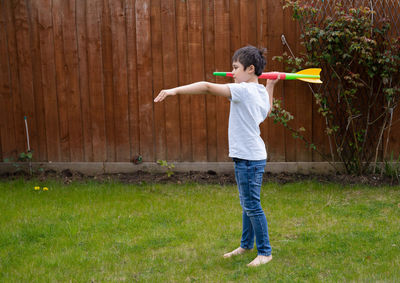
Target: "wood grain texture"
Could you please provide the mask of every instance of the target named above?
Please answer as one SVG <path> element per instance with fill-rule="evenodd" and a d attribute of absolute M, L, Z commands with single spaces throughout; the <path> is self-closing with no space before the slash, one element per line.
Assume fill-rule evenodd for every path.
<path fill-rule="evenodd" d="M 283 11 L 281 3 L 279 1 L 271 0 L 267 0 L 267 14 L 268 12 L 267 23 L 268 32 L 267 43 L 268 52 L 267 59 L 267 69 L 270 71 L 279 70 L 283 70 L 283 64 L 272 60 L 272 57 L 283 53 L 283 48 L 281 40 L 281 36 L 283 33 Z M 268 119 L 268 137 L 265 137 L 269 159 L 271 161 L 286 161 L 285 150 L 285 139 L 284 128 L 280 125 L 274 124 L 272 119 Z M 283 85 L 284 84 L 280 83 L 275 87 L 274 94 L 274 98 L 284 100 Z M 285 94 L 285 98 L 289 96 Z"/>
<path fill-rule="evenodd" d="M 215 1 L 214 3 L 215 11 L 219 11 L 214 14 L 215 30 L 215 71 L 222 71 L 231 70 L 232 66 L 231 63 L 232 51 L 231 53 L 230 35 L 229 31 L 232 18 L 230 18 L 230 2 L 227 0 L 222 1 Z M 216 121 L 217 125 L 217 161 L 230 161 L 228 154 L 229 153 L 228 146 L 228 129 L 229 107 L 229 100 L 222 97 L 216 97 L 217 117 Z M 227 83 L 232 81 L 226 78 L 216 77 L 216 83 Z"/>
<path fill-rule="evenodd" d="M 114 61 L 114 45 L 112 32 L 111 5 L 114 1 L 102 0 L 101 31 L 102 49 L 101 47 L 102 55 L 102 67 L 103 85 L 104 97 L 105 117 L 106 137 L 107 135 L 106 151 L 107 161 L 116 161 L 116 137 L 117 133 L 116 126 L 117 125 L 115 116 L 118 110 L 113 97 L 116 97 L 115 88 L 116 86 L 113 79 L 114 75 L 114 65 L 116 65 Z"/>
<path fill-rule="evenodd" d="M 77 30 L 70 27 L 77 27 L 76 19 L 77 17 L 76 4 L 77 6 L 76 0 L 72 0 L 70 1 L 62 1 L 62 5 L 61 7 L 63 16 L 62 21 L 63 46 L 65 63 L 64 68 L 65 76 L 61 79 L 65 81 L 67 106 L 68 128 L 70 159 L 72 161 L 80 161 L 84 160 L 84 149 L 82 131 L 82 112 L 81 97 L 79 87 L 79 64 L 78 43 Z"/>
<path fill-rule="evenodd" d="M 83 160 L 87 162 L 93 162 L 94 158 L 93 149 L 92 120 L 90 108 L 89 85 L 88 47 L 88 31 L 86 23 L 86 17 L 87 6 L 85 1 L 76 1 L 76 22 L 77 44 L 77 50 L 79 66 L 78 67 L 79 89 L 81 106 L 82 126 L 82 130 L 83 148 L 84 156 Z"/>
<path fill-rule="evenodd" d="M 161 1 L 161 12 L 162 34 L 162 51 L 163 53 L 162 62 L 164 85 L 166 89 L 178 86 L 177 61 L 176 27 L 175 10 L 175 1 L 171 0 Z M 175 96 L 167 99 L 163 102 L 165 105 L 165 124 L 166 136 L 167 158 L 169 160 L 180 160 L 180 141 L 179 108 L 179 97 Z"/>
<path fill-rule="evenodd" d="M 189 62 L 189 51 L 188 30 L 187 1 L 177 1 L 176 3 L 177 47 L 178 71 L 178 81 L 179 85 L 184 85 L 190 83 Z M 180 115 L 180 128 L 181 150 L 181 161 L 193 161 L 192 153 L 191 112 L 190 104 L 191 98 L 187 95 L 183 95 L 179 97 Z"/>
<path fill-rule="evenodd" d="M 136 42 L 137 60 L 137 66 L 138 96 L 139 111 L 140 145 L 140 151 L 144 161 L 155 161 L 154 140 L 153 93 L 152 82 L 152 69 L 150 66 L 152 65 L 151 42 L 151 27 L 150 16 L 151 18 L 150 4 L 150 0 L 139 0 L 135 2 L 136 20 L 136 30 L 137 38 Z"/>
<path fill-rule="evenodd" d="M 55 66 L 57 103 L 59 120 L 60 150 L 60 157 L 61 161 L 66 162 L 70 161 L 70 146 L 69 127 L 68 106 L 67 87 L 68 82 L 66 80 L 67 75 L 65 65 L 66 67 L 66 62 L 64 46 L 63 22 L 64 20 L 62 7 L 62 1 L 58 0 L 53 0 L 52 5 L 53 38 L 54 44 L 54 58 Z"/>
<path fill-rule="evenodd" d="M 189 54 L 190 74 L 190 81 L 193 82 L 204 81 L 204 61 L 203 42 L 202 33 L 203 35 L 202 1 L 198 0 L 193 0 L 188 2 L 188 16 L 190 20 L 188 28 Z M 207 161 L 207 139 L 205 97 L 204 95 L 193 95 L 191 98 L 191 117 L 192 151 L 193 160 L 203 161 Z"/>
<path fill-rule="evenodd" d="M 116 153 L 115 160 L 126 162 L 130 160 L 129 117 L 128 113 L 129 109 L 128 104 L 129 99 L 128 90 L 127 63 L 126 46 L 127 42 L 126 29 L 126 15 L 123 1 L 110 1 L 111 21 L 112 43 L 112 58 L 113 66 L 112 70 L 114 113 L 115 140 L 114 144 Z"/>
<path fill-rule="evenodd" d="M 13 107 L 13 92 L 11 82 L 8 46 L 7 25 L 11 24 L 7 21 L 6 7 L 4 1 L 0 1 L 0 62 L 1 60 L 0 69 L 0 111 L 1 145 L 2 157 L 1 161 L 6 160 L 15 160 L 17 156 L 16 146 L 16 141 L 14 121 L 14 111 L 10 111 Z"/>
<path fill-rule="evenodd" d="M 61 161 L 61 146 L 59 122 L 59 108 L 57 97 L 56 68 L 54 38 L 54 29 L 51 10 L 52 4 L 50 0 L 46 1 L 41 1 L 40 5 L 37 6 L 38 11 L 40 46 L 41 58 L 43 58 L 41 65 L 41 74 L 44 103 L 45 120 L 46 134 L 45 138 L 47 143 L 47 159 L 50 161 Z"/>
<path fill-rule="evenodd" d="M 102 6 L 99 1 L 91 0 L 87 0 L 86 16 L 87 34 L 88 77 L 88 91 L 90 106 L 91 126 L 93 153 L 93 157 L 94 161 L 105 161 L 107 157 L 106 136 L 104 91 L 103 87 L 104 79 L 102 74 L 103 70 L 102 44 L 101 37 L 101 10 Z"/>
<path fill-rule="evenodd" d="M 272 60 L 273 56 L 280 55 L 289 49 L 282 44 L 281 37 L 283 33 L 296 56 L 303 50 L 299 43 L 300 30 L 298 24 L 292 20 L 292 11 L 282 9 L 283 1 L 266 0 L 20 0 L 0 0 L 0 159 L 15 160 L 19 154 L 27 149 L 24 116 L 28 117 L 31 147 L 35 161 L 128 161 L 141 154 L 144 161 L 228 161 L 228 123 L 230 103 L 226 98 L 202 95 L 171 97 L 156 105 L 153 100 L 160 90 L 199 81 L 231 83 L 232 79 L 212 76 L 213 71 L 231 71 L 231 57 L 237 49 L 248 44 L 268 49 L 266 71 L 286 71 L 284 64 Z M 325 130 L 325 121 L 320 115 L 307 84 L 300 82 L 280 82 L 275 89 L 275 98 L 282 99 L 284 107 L 296 117 L 290 125 L 294 128 L 304 127 L 307 139 L 311 140 L 324 152 L 329 154 L 329 145 Z M 321 157 L 305 148 L 304 143 L 296 139 L 280 125 L 269 119 L 261 124 L 261 135 L 268 147 L 269 161 L 322 161 Z M 378 1 L 373 3 L 377 21 L 381 14 L 392 19 L 398 18 L 399 8 L 394 1 Z M 387 154 L 400 152 L 399 110 L 394 113 L 394 124 L 389 136 Z M 322 12 L 321 17 L 333 9 L 333 3 L 325 1 L 327 9 Z M 352 5 L 370 5 L 368 0 L 353 0 Z M 391 32 L 396 37 L 400 31 L 399 23 Z"/>
<path fill-rule="evenodd" d="M 154 99 L 164 87 L 163 68 L 163 60 L 162 33 L 161 10 L 161 4 L 160 0 L 153 0 L 151 3 L 151 35 L 152 45 L 151 43 L 152 51 L 152 70 L 153 74 L 152 78 L 153 88 L 153 97 Z M 155 148 L 155 156 L 156 160 L 167 160 L 166 128 L 165 103 L 154 103 L 154 135 L 155 140 L 154 144 Z"/>
<path fill-rule="evenodd" d="M 215 48 L 214 44 L 215 38 L 214 15 L 215 14 L 214 7 L 214 0 L 208 0 L 203 2 L 203 16 L 204 30 L 203 34 L 204 50 L 204 72 L 205 80 L 211 82 L 215 82 L 215 76 L 212 75 L 215 69 Z M 207 131 L 207 161 L 212 162 L 217 161 L 217 125 L 216 116 L 217 112 L 216 97 L 214 96 L 206 96 L 206 119 L 207 123 L 206 127 Z"/>

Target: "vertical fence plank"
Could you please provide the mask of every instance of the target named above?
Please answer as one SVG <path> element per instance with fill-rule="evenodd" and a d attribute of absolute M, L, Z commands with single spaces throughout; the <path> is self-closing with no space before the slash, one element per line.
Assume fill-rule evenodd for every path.
<path fill-rule="evenodd" d="M 3 152 L 5 152 L 5 150 L 3 150 L 2 141 L 2 129 L 5 128 L 1 125 L 1 121 L 0 124 L 0 162 L 5 162 L 3 161 L 8 159 L 3 158 Z M 2 99 L 0 94 L 0 102 L 2 102 Z M 0 110 L 4 110 L 2 109 L 0 108 Z M 2 118 L 1 115 L 0 118 Z M 1 78 L 0 81 L 1 83 Z"/>
<path fill-rule="evenodd" d="M 0 124 L 0 161 L 3 161 L 3 152 L 2 141 L 1 136 L 2 138 L 2 127 Z M 1 99 L 0 97 L 0 101 L 1 103 Z M 0 80 L 1 82 L 1 78 Z"/>
<path fill-rule="evenodd" d="M 104 103 L 103 79 L 102 74 L 103 70 L 102 66 L 101 37 L 101 6 L 99 2 L 94 0 L 88 0 L 87 3 L 86 15 L 87 25 L 87 34 L 88 68 L 89 71 L 88 76 L 89 95 L 92 132 L 93 153 L 94 161 L 106 161 L 106 149 L 105 112 Z"/>
<path fill-rule="evenodd" d="M 65 77 L 66 97 L 68 108 L 68 125 L 70 160 L 73 161 L 80 161 L 84 160 L 83 146 L 82 127 L 81 103 L 79 89 L 79 63 L 77 39 L 76 4 L 76 0 L 71 0 L 69 1 L 62 1 L 63 23 L 62 27 L 65 64 L 64 66 L 65 70 Z"/>
<path fill-rule="evenodd" d="M 300 117 L 297 114 L 296 107 L 297 109 L 297 100 L 296 96 L 300 95 L 298 89 L 300 83 L 293 81 L 279 83 L 283 85 L 285 98 L 283 107 L 293 115 L 294 119 L 287 124 L 294 129 L 298 129 Z M 284 27 L 283 34 L 285 37 L 287 44 L 283 47 L 285 52 L 290 56 L 292 56 L 290 50 L 297 52 L 296 43 L 299 39 L 297 32 L 297 23 L 291 18 L 293 11 L 288 9 L 284 9 L 283 19 Z M 302 141 L 298 140 L 293 137 L 291 132 L 285 129 L 285 161 L 290 162 L 296 161 L 297 145 L 298 143 L 302 143 Z M 285 64 L 284 65 L 285 71 L 291 71 L 286 69 L 288 66 Z M 293 56 L 299 56 L 299 54 L 297 53 Z M 312 130 L 311 128 L 306 130 Z M 306 113 L 299 112 L 303 114 Z"/>
<path fill-rule="evenodd" d="M 36 128 L 35 126 L 37 143 L 33 148 L 33 160 L 38 161 L 47 161 L 47 151 L 46 130 L 45 109 L 42 85 L 41 59 L 40 42 L 40 29 L 38 15 L 38 9 L 36 3 L 27 2 L 30 20 L 30 30 L 31 46 L 30 46 L 32 61 L 32 70 L 33 90 L 35 103 L 34 118 L 36 121 Z"/>
<path fill-rule="evenodd" d="M 14 111 L 10 111 L 13 109 L 13 100 L 10 73 L 8 46 L 7 25 L 9 25 L 6 16 L 7 11 L 5 5 L 5 1 L 0 1 L 0 77 L 0 120 L 1 136 L 0 134 L 1 141 L 2 161 L 4 159 L 11 160 L 16 158 L 16 142 L 14 120 Z"/>
<path fill-rule="evenodd" d="M 20 153 L 25 150 L 25 139 L 24 124 L 22 107 L 21 94 L 21 83 L 19 79 L 19 75 L 17 45 L 16 33 L 13 10 L 12 3 L 8 1 L 5 1 L 5 9 L 7 17 L 6 18 L 7 22 L 6 29 L 7 36 L 8 50 L 9 62 L 8 60 L 11 90 L 12 100 L 12 111 L 14 115 L 14 125 L 15 143 L 14 148 L 15 158 Z"/>
<path fill-rule="evenodd" d="M 216 0 L 214 3 L 216 13 L 214 14 L 215 26 L 215 63 L 216 71 L 224 71 L 231 70 L 231 66 L 230 37 L 230 27 L 229 0 Z M 229 100 L 222 97 L 216 97 L 217 110 L 217 161 L 230 161 L 228 154 L 229 153 L 228 146 L 228 129 L 229 107 Z M 226 83 L 232 81 L 228 79 L 217 77 L 216 80 L 217 83 Z"/>
<path fill-rule="evenodd" d="M 140 139 L 140 148 L 144 161 L 154 161 L 154 146 L 153 148 L 154 139 L 153 126 L 154 128 L 153 111 L 152 78 L 152 71 L 150 67 L 152 64 L 152 59 L 150 49 L 151 51 L 151 35 L 150 12 L 150 0 L 137 0 L 135 5 L 136 17 L 136 34 L 138 35 L 136 43 L 137 53 L 137 67 L 139 102 Z"/>
<path fill-rule="evenodd" d="M 113 82 L 114 108 L 115 130 L 116 161 L 126 162 L 130 160 L 129 129 L 128 104 L 127 66 L 126 63 L 126 38 L 125 19 L 126 17 L 124 7 L 122 1 L 110 1 L 111 11 L 112 40 L 113 44 Z"/>
<path fill-rule="evenodd" d="M 184 85 L 189 83 L 189 51 L 188 32 L 187 1 L 176 1 L 177 35 L 178 69 L 178 79 L 179 85 Z M 181 149 L 181 161 L 193 161 L 192 154 L 192 146 L 191 123 L 190 95 L 182 95 L 179 99 L 180 107 Z"/>
<path fill-rule="evenodd" d="M 162 32 L 163 70 L 164 88 L 169 88 L 176 87 L 178 83 L 177 69 L 177 58 L 176 35 L 175 12 L 175 0 L 166 0 L 161 2 L 161 12 Z M 167 160 L 176 161 L 180 159 L 180 136 L 179 113 L 179 97 L 175 96 L 165 100 L 165 112 L 166 134 L 167 156 Z"/>
<path fill-rule="evenodd" d="M 77 44 L 79 63 L 78 76 L 79 74 L 79 91 L 81 103 L 82 123 L 82 130 L 84 157 L 84 161 L 89 162 L 93 162 L 94 160 L 92 136 L 91 118 L 90 111 L 89 88 L 89 71 L 87 50 L 88 44 L 88 40 L 86 20 L 87 5 L 85 1 L 76 1 L 76 12 L 77 10 L 76 18 Z"/>
<path fill-rule="evenodd" d="M 260 1 L 256 0 L 248 0 L 248 12 L 247 16 L 248 24 L 248 39 L 247 37 L 248 44 L 258 47 L 257 44 L 257 29 L 258 13 L 257 9 L 258 7 L 257 3 Z"/>
<path fill-rule="evenodd" d="M 297 117 L 296 129 L 303 127 L 307 130 L 301 133 L 305 139 L 312 142 L 312 136 L 313 108 L 313 96 L 307 84 L 299 81 L 295 81 L 294 87 L 298 86 L 296 93 L 296 108 L 295 117 Z M 304 142 L 300 140 L 296 144 L 296 161 L 299 160 L 306 162 L 312 162 L 312 153 L 311 149 L 307 148 Z M 298 50 L 302 48 L 296 43 Z"/>
<path fill-rule="evenodd" d="M 240 0 L 230 0 L 229 7 L 229 19 L 230 41 L 230 55 L 232 55 L 233 57 L 234 52 L 241 47 L 242 47 L 241 37 L 242 33 L 241 29 L 241 13 Z M 229 65 L 229 70 L 231 70 L 233 66 Z"/>
<path fill-rule="evenodd" d="M 241 46 L 251 45 L 256 46 L 257 42 L 257 4 L 257 0 L 240 0 L 240 21 L 237 22 L 240 23 L 240 28 Z"/>
<path fill-rule="evenodd" d="M 60 147 L 60 161 L 65 162 L 70 162 L 70 156 L 69 133 L 69 127 L 67 93 L 67 81 L 65 80 L 66 74 L 66 68 L 65 70 L 66 61 L 64 55 L 65 55 L 63 41 L 64 43 L 62 24 L 63 26 L 63 21 L 62 0 L 53 0 L 52 9 L 53 33 L 55 65 L 55 72 L 56 76 L 55 79 L 57 98 L 59 121 Z"/>
<path fill-rule="evenodd" d="M 272 60 L 272 57 L 283 53 L 283 50 L 281 40 L 281 36 L 283 32 L 283 10 L 280 2 L 273 0 L 268 0 L 267 5 L 268 17 L 267 21 L 268 25 L 268 38 L 267 47 L 269 51 L 267 57 L 268 71 L 277 70 L 282 70 L 283 68 L 282 63 L 277 62 Z M 285 161 L 285 141 L 284 130 L 282 126 L 274 124 L 271 118 L 268 122 L 268 136 L 265 140 L 267 145 L 268 157 L 270 161 Z M 280 83 L 275 87 L 274 94 L 274 99 L 283 99 L 283 92 L 282 83 Z"/>
<path fill-rule="evenodd" d="M 21 102 L 22 114 L 27 117 L 30 131 L 30 148 L 36 152 L 38 145 L 38 141 L 35 112 L 35 102 L 33 90 L 32 60 L 30 47 L 31 43 L 29 12 L 25 1 L 20 0 L 13 3 L 16 5 L 13 8 L 14 12 L 17 49 L 19 77 L 21 96 Z"/>
<path fill-rule="evenodd" d="M 312 141 L 320 152 L 324 153 L 327 157 L 331 158 L 331 150 L 329 142 L 329 138 L 326 133 L 326 120 L 318 111 L 319 107 L 316 103 L 315 99 L 313 96 L 312 107 L 312 124 L 308 126 L 312 128 Z M 324 12 L 318 15 L 317 22 L 321 22 L 325 17 L 329 16 L 329 11 L 333 11 L 335 6 L 334 2 L 321 3 L 322 11 Z M 326 88 L 331 88 L 331 86 L 326 84 L 331 80 L 328 78 L 324 78 L 324 74 L 328 74 L 330 72 L 326 70 L 322 70 L 321 75 L 321 80 L 324 81 L 324 84 L 316 86 L 316 85 L 313 86 L 314 90 L 318 93 L 321 89 Z M 314 150 L 312 153 L 312 160 L 316 162 L 326 161 L 323 157 Z M 334 140 L 332 137 L 331 142 L 334 147 Z M 308 128 L 305 129 L 308 130 Z"/>
<path fill-rule="evenodd" d="M 37 124 L 36 128 L 38 141 L 36 150 L 34 149 L 33 159 L 36 161 L 48 161 L 47 139 L 45 99 L 43 89 L 42 66 L 41 38 L 41 28 L 39 20 L 39 13 L 37 5 L 34 4 L 29 6 L 31 26 L 31 45 L 32 61 L 33 83 L 33 89 L 35 98 L 35 116 Z M 31 5 L 31 2 L 27 3 Z"/>
<path fill-rule="evenodd" d="M 7 41 L 5 30 L 6 22 L 4 18 L 4 8 L 3 1 L 0 1 L 0 63 L 1 61 L 0 68 L 0 152 L 1 150 L 0 162 L 2 162 L 4 158 L 10 158 L 11 156 L 9 147 L 12 143 L 10 141 L 10 137 L 14 137 L 12 133 L 13 129 L 10 127 L 12 123 L 9 121 L 11 111 L 6 111 L 6 109 L 10 109 L 10 82 L 8 72 L 8 54 L 6 45 Z"/>
<path fill-rule="evenodd" d="M 42 81 L 46 126 L 47 154 L 49 161 L 57 161 L 61 160 L 60 148 L 59 121 L 58 110 L 57 95 L 56 80 L 55 76 L 56 72 L 55 68 L 54 47 L 53 29 L 52 14 L 50 13 L 52 4 L 50 0 L 40 2 L 42 3 L 38 7 L 38 12 L 40 31 L 40 44 L 41 58 L 47 58 L 41 62 Z"/>
<path fill-rule="evenodd" d="M 295 115 L 296 119 L 295 128 L 297 131 L 300 127 L 304 127 L 307 130 L 301 134 L 307 139 L 305 140 L 312 141 L 313 137 L 313 101 L 313 96 L 312 91 L 309 84 L 299 81 L 295 81 L 292 87 L 294 87 L 293 93 L 295 98 Z M 301 32 L 299 24 L 293 21 L 291 22 L 295 24 L 290 27 L 291 31 L 286 33 L 290 35 L 289 40 L 294 43 L 293 47 L 297 52 L 296 56 L 301 53 L 305 53 L 305 48 L 301 45 L 299 41 Z M 313 157 L 311 149 L 307 148 L 304 142 L 300 140 L 297 140 L 296 145 L 296 156 L 295 161 L 300 160 L 306 162 L 311 162 Z M 289 15 L 285 16 L 285 20 L 293 18 Z M 289 137 L 292 139 L 294 137 Z"/>
<path fill-rule="evenodd" d="M 135 2 L 132 0 L 127 0 L 125 6 L 126 13 L 127 47 L 127 63 L 128 81 L 129 103 L 129 116 L 130 146 L 131 156 L 136 156 L 140 155 L 139 118 L 138 93 L 138 87 L 136 67 L 137 63 L 136 54 L 136 27 L 135 6 Z"/>
<path fill-rule="evenodd" d="M 114 73 L 113 69 L 113 65 L 116 64 L 113 57 L 116 51 L 113 49 L 114 43 L 112 33 L 112 29 L 110 5 L 114 1 L 102 0 L 101 35 L 102 44 L 101 46 L 102 56 L 103 84 L 104 98 L 105 116 L 106 138 L 107 136 L 106 145 L 107 150 L 106 155 L 106 160 L 111 162 L 116 160 L 116 153 L 117 143 L 116 139 L 117 131 L 116 129 L 117 121 L 115 121 L 117 113 L 117 107 L 114 103 L 114 97 L 115 97 L 113 77 Z"/>
<path fill-rule="evenodd" d="M 157 96 L 163 87 L 163 64 L 159 64 L 163 61 L 162 31 L 161 16 L 161 5 L 160 0 L 153 0 L 151 3 L 151 35 L 152 45 L 151 43 L 152 51 L 152 66 L 153 74 L 152 78 L 153 86 L 153 97 Z M 169 119 L 165 115 L 165 103 L 154 103 L 154 119 L 155 141 L 155 154 L 156 160 L 167 160 L 166 134 L 166 119 Z"/>
<path fill-rule="evenodd" d="M 202 8 L 201 1 L 197 0 L 192 0 L 188 2 L 189 24 L 189 50 L 190 76 L 191 82 L 195 82 L 204 80 L 204 66 L 203 62 L 204 58 L 202 39 L 203 28 L 202 15 Z M 205 95 L 196 95 L 191 97 L 192 129 L 193 159 L 197 161 L 207 161 L 207 142 L 205 100 Z"/>
<path fill-rule="evenodd" d="M 236 20 L 238 19 L 234 19 L 240 26 L 241 47 L 249 44 L 249 20 L 248 16 L 249 8 L 249 0 L 240 0 L 239 8 L 239 21 Z"/>
<path fill-rule="evenodd" d="M 203 36 L 204 46 L 204 62 L 205 80 L 211 82 L 215 82 L 215 78 L 213 75 L 215 68 L 215 48 L 214 44 L 215 40 L 214 31 L 214 4 L 213 0 L 208 0 L 203 2 L 204 20 L 204 32 Z M 216 115 L 217 111 L 216 106 L 216 97 L 208 95 L 206 98 L 206 119 L 207 123 L 206 127 L 207 131 L 207 161 L 212 162 L 217 162 L 217 128 Z"/>

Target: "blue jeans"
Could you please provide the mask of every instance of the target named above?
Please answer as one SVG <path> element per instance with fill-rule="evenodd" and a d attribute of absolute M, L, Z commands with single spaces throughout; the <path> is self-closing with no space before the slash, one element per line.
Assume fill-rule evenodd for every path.
<path fill-rule="evenodd" d="M 260 197 L 260 193 L 263 177 L 264 169 L 266 164 L 266 160 L 259 160 L 255 161 L 233 158 L 235 165 L 235 176 L 239 191 L 240 204 L 241 204 L 243 211 L 243 226 L 241 242 L 241 247 L 245 249 L 252 249 L 254 246 L 254 237 L 255 235 L 258 255 L 270 256 L 272 251 L 269 240 L 267 220 L 264 212 L 261 206 Z"/>

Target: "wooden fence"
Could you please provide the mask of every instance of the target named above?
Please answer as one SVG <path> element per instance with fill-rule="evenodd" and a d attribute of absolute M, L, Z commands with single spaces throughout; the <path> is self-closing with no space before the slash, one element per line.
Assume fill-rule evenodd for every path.
<path fill-rule="evenodd" d="M 236 49 L 247 44 L 268 47 L 267 70 L 284 70 L 283 64 L 270 59 L 288 50 L 281 40 L 283 34 L 294 53 L 299 51 L 299 28 L 292 18 L 289 10 L 282 10 L 282 2 L 274 0 L 74 0 L 0 0 L 0 160 L 15 160 L 27 147 L 24 119 L 26 115 L 29 126 L 30 145 L 34 152 L 34 160 L 71 162 L 80 161 L 129 161 L 134 155 L 142 155 L 144 161 L 168 160 L 173 161 L 228 161 L 227 128 L 230 102 L 222 97 L 184 96 L 169 98 L 163 103 L 154 104 L 153 99 L 161 89 L 202 80 L 223 83 L 230 79 L 213 77 L 212 71 L 231 71 L 231 56 Z M 283 99 L 285 106 L 296 118 L 292 126 L 306 128 L 306 137 L 321 145 L 322 151 L 329 152 L 323 122 L 318 113 L 307 85 L 299 82 L 279 83 L 274 96 Z M 269 119 L 261 125 L 262 136 L 268 146 L 269 160 L 274 161 L 320 161 L 318 155 L 307 150 L 302 142 L 294 139 L 282 126 L 276 125 Z M 392 130 L 391 149 L 399 150 L 400 125 Z"/>

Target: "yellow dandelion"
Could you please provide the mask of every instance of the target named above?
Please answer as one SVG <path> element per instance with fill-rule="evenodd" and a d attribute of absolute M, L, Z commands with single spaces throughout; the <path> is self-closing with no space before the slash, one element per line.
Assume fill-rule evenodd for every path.
<path fill-rule="evenodd" d="M 48 191 L 48 189 L 49 188 L 45 187 L 44 186 L 43 191 Z"/>
<path fill-rule="evenodd" d="M 40 187 L 39 186 L 35 186 L 34 189 L 35 191 L 40 190 Z"/>

